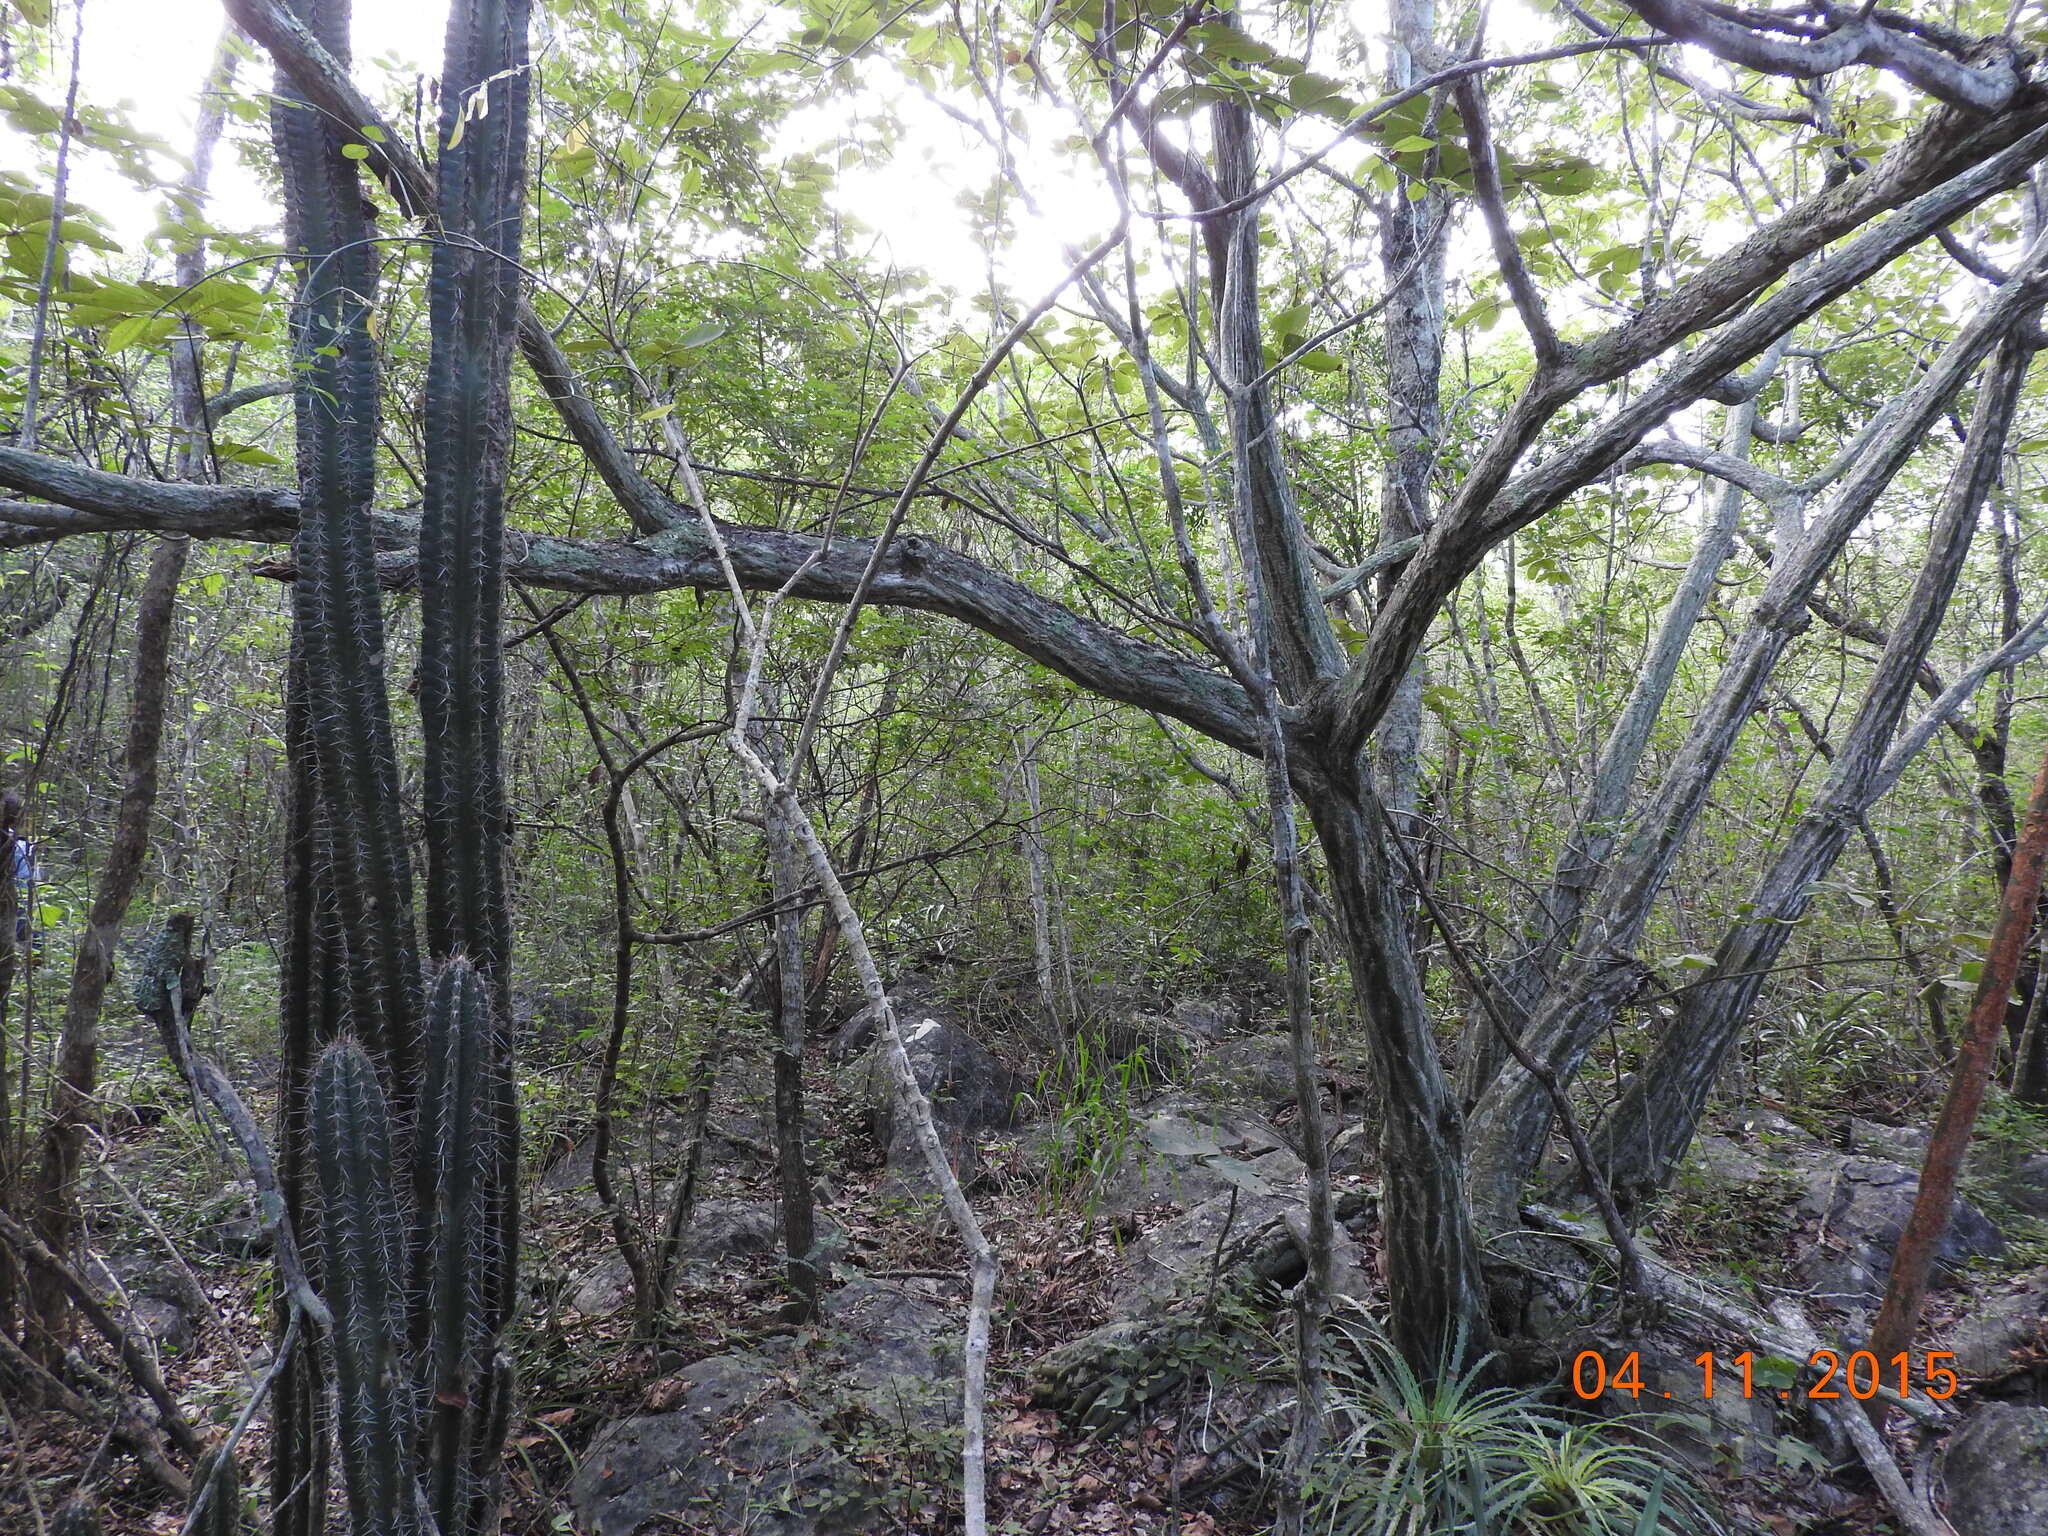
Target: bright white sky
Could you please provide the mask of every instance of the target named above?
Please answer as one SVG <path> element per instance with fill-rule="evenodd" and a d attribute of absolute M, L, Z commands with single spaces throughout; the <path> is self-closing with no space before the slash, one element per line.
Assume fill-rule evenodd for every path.
<path fill-rule="evenodd" d="M 971 293 L 987 283 L 987 255 L 975 242 L 955 197 L 986 179 L 988 159 L 962 128 L 921 98 L 908 96 L 897 104 L 911 128 L 912 147 L 889 164 L 852 167 L 841 176 L 839 203 L 876 231 L 883 253 L 931 272 L 946 285 Z M 81 97 L 96 102 L 129 101 L 135 125 L 183 150 L 192 143 L 198 86 L 217 46 L 221 12 L 214 0 L 86 0 Z M 357 61 L 397 61 L 408 73 L 437 71 L 447 10 L 433 0 L 354 0 L 354 48 Z M 1060 247 L 1094 232 L 1111 217 L 1108 196 L 1095 186 L 1067 185 L 1049 203 L 1059 210 L 1046 227 L 1020 217 L 1018 246 L 1001 261 L 1004 276 L 1036 289 L 1064 268 Z M 73 197 L 109 217 L 120 236 L 138 242 L 157 223 L 159 205 L 88 154 L 74 161 Z M 279 210 L 224 156 L 216 171 L 210 216 L 223 227 L 254 228 L 275 224 Z M 791 153 L 836 139 L 836 109 L 798 114 L 784 138 Z M 0 164 L 24 165 L 23 145 L 0 144 Z"/>
<path fill-rule="evenodd" d="M 945 285 L 967 294 L 986 288 L 990 260 L 956 201 L 962 193 L 983 191 L 990 173 L 988 150 L 929 102 L 907 91 L 896 103 L 908 141 L 889 163 L 852 167 L 841 174 L 838 203 L 876 233 L 877 255 L 929 272 Z M 215 0 L 85 0 L 82 98 L 99 103 L 128 100 L 136 125 L 182 149 L 191 144 L 197 91 L 219 35 L 221 11 Z M 1100 234 L 1114 214 L 1106 191 L 1093 178 L 1061 178 L 1034 156 L 1043 220 L 1018 213 L 1015 243 L 995 256 L 999 275 L 1019 293 L 1042 293 L 1066 267 L 1062 249 Z M 431 73 L 438 67 L 446 10 L 437 0 L 354 0 L 354 45 L 357 61 L 395 60 L 404 70 Z M 77 158 L 72 195 L 107 216 L 123 238 L 137 245 L 159 218 L 159 201 L 138 191 L 92 155 Z M 251 179 L 226 155 L 216 170 L 211 218 L 225 227 L 250 229 L 274 226 L 279 213 Z M 1537 46 L 1553 37 L 1556 23 L 1517 0 L 1496 0 L 1489 31 L 1499 47 Z M 790 153 L 834 142 L 842 106 L 795 114 L 783 136 Z M 1380 0 L 1354 0 L 1349 19 L 1369 36 L 1385 25 Z M 0 128 L 0 164 L 24 167 L 27 148 Z M 1033 130 L 1051 136 L 1071 129 L 1047 115 Z M 60 14 L 68 25 L 71 7 L 60 0 Z"/>

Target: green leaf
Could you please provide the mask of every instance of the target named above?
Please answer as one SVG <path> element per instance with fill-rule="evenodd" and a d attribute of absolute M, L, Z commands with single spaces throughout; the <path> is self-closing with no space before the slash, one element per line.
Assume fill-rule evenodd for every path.
<path fill-rule="evenodd" d="M 215 440 L 214 449 L 217 456 L 224 461 L 255 467 L 282 468 L 283 460 L 252 444 Z"/>
<path fill-rule="evenodd" d="M 689 327 L 677 339 L 676 345 L 684 349 L 695 349 L 707 345 L 723 336 L 728 328 L 723 322 L 707 321 Z"/>
<path fill-rule="evenodd" d="M 346 158 L 357 161 L 366 161 L 370 152 L 368 146 L 362 143 L 348 143 L 341 146 L 341 154 Z"/>

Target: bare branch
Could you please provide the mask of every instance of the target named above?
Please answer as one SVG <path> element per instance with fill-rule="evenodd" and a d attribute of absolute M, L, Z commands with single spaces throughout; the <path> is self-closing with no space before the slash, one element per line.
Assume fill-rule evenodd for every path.
<path fill-rule="evenodd" d="M 2002 110 L 2013 100 L 2023 84 L 2014 47 L 1995 38 L 1973 46 L 1967 59 L 1928 40 L 1925 29 L 1907 30 L 1897 20 L 1869 8 L 1830 8 L 1825 31 L 1764 31 L 1725 8 L 1683 0 L 1625 0 L 1630 8 L 1652 25 L 1677 38 L 1700 46 L 1723 60 L 1767 74 L 1798 79 L 1817 79 L 1858 63 L 1886 69 L 1947 104 L 1984 115 Z"/>

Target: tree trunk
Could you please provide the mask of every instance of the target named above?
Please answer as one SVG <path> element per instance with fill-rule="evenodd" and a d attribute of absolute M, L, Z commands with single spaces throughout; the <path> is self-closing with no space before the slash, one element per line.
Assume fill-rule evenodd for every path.
<path fill-rule="evenodd" d="M 1798 548 L 1774 562 L 1768 583 L 1657 793 L 1609 870 L 1575 948 L 1524 1032 L 1524 1042 L 1564 1082 L 1575 1076 L 1587 1048 L 1640 986 L 1643 974 L 1633 952 L 1679 852 L 1779 660 L 1806 622 L 1806 603 L 1820 578 L 1988 351 L 2037 307 L 2048 263 L 2048 243 L 2036 242 L 2012 281 L 1986 299 L 1861 451 L 1821 516 L 1815 519 Z M 1540 1158 L 1551 1121 L 1550 1102 L 1539 1081 L 1516 1065 L 1503 1067 L 1473 1113 L 1473 1195 L 1481 1226 L 1501 1230 L 1513 1225 L 1525 1180 Z"/>
<path fill-rule="evenodd" d="M 1718 947 L 1712 971 L 1686 991 L 1677 1024 L 1667 1031 L 1597 1139 L 1614 1183 L 1628 1189 L 1662 1184 L 1684 1154 L 1715 1080 L 1740 1035 L 1764 980 L 1810 904 L 1812 892 L 1904 765 L 1886 754 L 1963 569 L 1982 507 L 1996 480 L 2030 359 L 2029 346 L 2008 340 L 1980 391 L 1966 449 L 1955 469 L 1920 570 L 1821 793 L 1787 840 L 1751 897 L 1749 916 L 1731 928 Z"/>
<path fill-rule="evenodd" d="M 766 990 L 773 1001 L 775 1130 L 790 1301 L 785 1313 L 791 1322 L 807 1323 L 817 1315 L 821 1280 L 815 1249 L 814 1197 L 805 1156 L 802 1071 L 806 1026 L 803 954 L 803 860 L 783 809 L 769 796 L 765 808 L 771 892 L 777 910 L 773 922 L 776 985 Z"/>
<path fill-rule="evenodd" d="M 1330 782 L 1303 788 L 1303 798 L 1325 856 L 1356 1006 L 1364 1023 L 1384 1119 L 1380 1127 L 1381 1221 L 1393 1340 L 1413 1367 L 1429 1379 L 1461 1348 L 1469 1360 L 1492 1346 L 1476 1238 L 1464 1181 L 1464 1124 L 1443 1068 L 1416 967 L 1400 890 L 1391 877 L 1373 788 L 1361 774 L 1347 786 L 1333 774 Z"/>
<path fill-rule="evenodd" d="M 189 540 L 177 535 L 157 540 L 138 603 L 131 701 L 124 759 L 125 781 L 114 832 L 85 930 L 80 936 L 53 1065 L 50 1116 L 40 1138 L 40 1165 L 31 1197 L 35 1229 L 44 1244 L 60 1257 L 70 1253 L 77 1228 L 77 1180 L 96 1090 L 99 1012 L 114 967 L 115 949 L 126 912 L 142 877 L 148 846 L 149 824 L 157 793 L 157 769 L 177 586 L 186 562 Z M 71 1338 L 69 1298 L 46 1276 L 32 1272 L 28 1285 L 31 1353 L 47 1366 L 56 1363 Z"/>
<path fill-rule="evenodd" d="M 1870 1350 L 1884 1361 L 1909 1348 L 1940 1240 L 1946 1229 L 1957 1182 L 1990 1075 L 1992 1058 L 2042 888 L 2044 863 L 2048 863 L 2048 752 L 2044 752 L 2026 817 L 2015 846 L 2011 870 L 1949 1092 L 1931 1134 L 1911 1214 L 1896 1248 L 1885 1295 L 1871 1333 Z"/>
<path fill-rule="evenodd" d="M 1577 934 L 1584 907 L 1619 840 L 1638 770 L 1689 643 L 1721 569 L 1734 550 L 1743 492 L 1729 483 L 1710 491 L 1711 513 L 1683 575 L 1668 602 L 1655 637 L 1599 757 L 1548 886 L 1525 918 L 1524 949 L 1500 970 L 1501 992 L 1524 1018 L 1534 1012 Z M 1481 1012 L 1466 1027 L 1461 1058 L 1461 1084 L 1465 1103 L 1477 1103 L 1507 1059 L 1506 1046 Z M 1723 434 L 1723 451 L 1738 459 L 1748 455 L 1756 419 L 1756 395 L 1730 410 Z M 1773 369 L 1785 346 L 1783 342 L 1766 357 L 1765 369 Z"/>

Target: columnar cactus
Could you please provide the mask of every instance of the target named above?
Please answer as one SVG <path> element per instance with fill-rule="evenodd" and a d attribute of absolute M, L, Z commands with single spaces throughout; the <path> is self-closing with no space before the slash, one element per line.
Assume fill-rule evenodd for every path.
<path fill-rule="evenodd" d="M 237 1536 L 242 1529 L 242 1491 L 238 1465 L 224 1446 L 210 1451 L 197 1462 L 192 1479 L 192 1502 L 198 1518 L 190 1523 L 190 1536 Z"/>
<path fill-rule="evenodd" d="M 497 1321 L 487 1304 L 486 1281 L 498 1264 L 490 1198 L 496 1168 L 497 1138 L 492 1006 L 482 979 L 460 956 L 442 965 L 430 998 L 425 1089 L 414 1153 L 421 1165 L 416 1184 L 434 1190 L 433 1206 L 419 1214 L 414 1339 L 430 1404 L 425 1442 L 429 1505 L 443 1534 L 461 1531 L 470 1511 L 478 1448 L 497 1449 L 478 1431 L 476 1407 L 492 1358 Z"/>
<path fill-rule="evenodd" d="M 406 1362 L 406 1319 L 410 1274 L 410 1225 L 394 1170 L 393 1140 L 386 1097 L 374 1064 L 359 1044 L 344 1038 L 329 1045 L 319 1059 L 311 1085 L 310 1118 L 321 1199 L 321 1254 L 324 1298 L 335 1318 L 331 1346 L 336 1386 L 336 1410 L 352 1526 L 358 1536 L 392 1536 L 417 1530 L 417 1498 L 412 1453 L 415 1395 Z"/>
<path fill-rule="evenodd" d="M 505 1006 L 510 929 L 503 868 L 504 797 L 499 734 L 504 470 L 509 435 L 508 372 L 517 312 L 528 89 L 528 0 L 455 0 L 449 25 L 436 176 L 441 237 L 434 242 L 421 571 L 420 701 L 426 753 L 427 947 L 437 966 L 424 996 L 383 658 L 385 639 L 371 536 L 379 375 L 370 319 L 377 247 L 358 180 L 359 128 L 314 108 L 289 75 L 280 80 L 272 122 L 286 189 L 288 238 L 302 270 L 294 323 L 301 514 L 286 736 L 294 793 L 289 859 L 280 1168 L 293 1220 L 318 1233 L 315 1280 L 336 1322 L 322 1352 L 303 1351 L 279 1386 L 273 1522 L 278 1536 L 320 1536 L 325 1445 L 320 1374 L 331 1371 L 351 1524 L 358 1536 L 467 1536 L 492 1524 L 495 1476 L 513 1400 L 512 1370 L 495 1346 L 515 1299 L 517 1113 Z M 284 0 L 335 60 L 347 62 L 347 0 Z"/>
<path fill-rule="evenodd" d="M 383 662 L 386 641 L 371 532 L 378 419 L 378 358 L 370 326 L 377 280 L 376 243 L 355 163 L 341 152 L 355 135 L 301 97 L 287 77 L 280 80 L 271 122 L 286 186 L 288 240 L 303 270 L 292 325 L 301 514 L 295 548 L 294 627 L 317 792 L 320 875 L 343 921 L 348 1014 L 355 1032 L 386 1062 L 402 1116 L 409 1108 L 421 998 L 411 882 Z M 296 10 L 337 59 L 347 59 L 346 6 L 334 0 L 297 0 Z"/>
<path fill-rule="evenodd" d="M 441 1536 L 474 1530 L 489 1493 L 476 1479 L 483 1448 L 495 1459 L 508 1387 L 482 1288 L 494 1260 L 490 1192 L 497 1155 L 496 1095 L 490 1064 L 494 1010 L 476 969 L 459 956 L 440 967 L 429 1000 L 420 1124 L 413 1138 L 414 1176 L 410 1184 L 398 1171 L 390 1113 L 376 1066 L 358 1042 L 341 1038 L 325 1048 L 314 1073 L 310 1097 L 313 1155 L 320 1183 L 323 1290 L 335 1320 L 332 1343 L 338 1420 L 353 1530 L 360 1536 L 400 1536 L 420 1529 L 423 1507 Z M 415 1207 L 410 1190 L 432 1188 L 431 1202 Z"/>
<path fill-rule="evenodd" d="M 502 979 L 509 941 L 502 840 L 505 817 L 499 730 L 501 679 L 499 617 L 503 587 L 503 490 L 510 437 L 509 370 L 516 330 L 527 123 L 527 0 L 462 0 L 452 8 L 446 43 L 436 181 L 441 238 L 433 247 L 429 293 L 433 343 L 425 398 L 425 479 L 419 566 L 422 601 L 421 710 L 426 721 L 424 789 L 428 846 L 427 937 L 433 954 L 466 953 L 489 978 Z"/>
<path fill-rule="evenodd" d="M 428 946 L 434 957 L 467 956 L 497 1005 L 497 1028 L 480 1034 L 471 1072 L 496 1097 L 475 1107 L 479 1124 L 490 1121 L 493 1163 L 475 1169 L 476 1210 L 464 1215 L 478 1239 L 467 1248 L 478 1334 L 493 1338 L 511 1316 L 517 1241 L 517 1110 L 511 1094 L 509 1003 L 510 924 L 504 867 L 506 813 L 500 735 L 505 471 L 511 435 L 509 373 L 517 325 L 530 73 L 527 56 L 529 0 L 455 0 L 447 32 L 436 169 L 437 214 L 443 237 L 434 244 L 429 288 L 432 346 L 425 401 L 425 487 L 420 552 L 422 631 L 420 695 L 424 729 Z M 503 1439 L 486 1421 L 510 1414 L 510 1367 L 491 1373 L 494 1393 L 464 1395 L 465 1409 L 437 1420 L 436 1455 L 472 1459 L 487 1480 Z M 459 1481 L 451 1471 L 433 1502 L 452 1511 Z"/>

